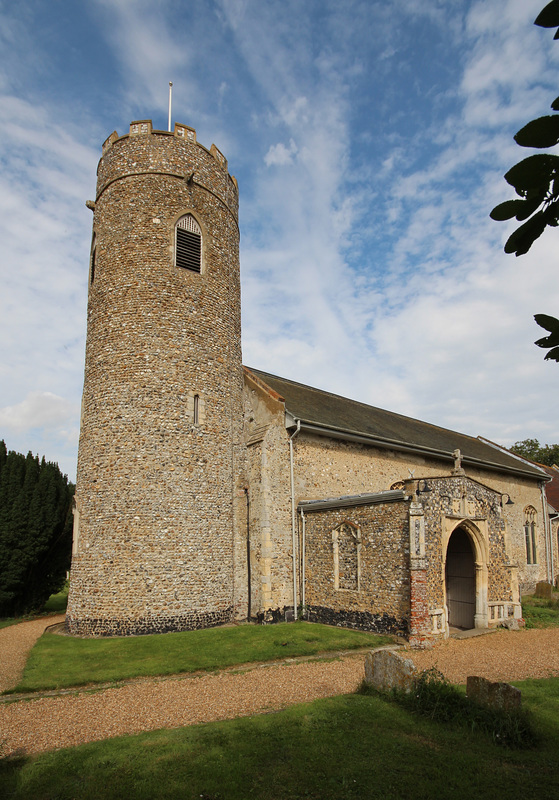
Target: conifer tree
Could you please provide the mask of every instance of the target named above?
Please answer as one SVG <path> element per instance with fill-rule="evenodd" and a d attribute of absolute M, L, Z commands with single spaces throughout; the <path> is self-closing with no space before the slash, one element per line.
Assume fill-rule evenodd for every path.
<path fill-rule="evenodd" d="M 25 456 L 6 449 L 5 443 L 0 440 L 0 616 L 11 616 L 38 610 L 50 595 L 61 588 L 70 565 L 72 533 L 72 521 L 71 506 L 74 487 L 56 465 L 29 453 Z"/>

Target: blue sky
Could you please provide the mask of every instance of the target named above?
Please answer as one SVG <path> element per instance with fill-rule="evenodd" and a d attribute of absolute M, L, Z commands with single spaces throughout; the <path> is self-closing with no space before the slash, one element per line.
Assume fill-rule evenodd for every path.
<path fill-rule="evenodd" d="M 239 182 L 244 364 L 506 445 L 531 436 L 548 443 L 559 441 L 556 395 L 559 389 L 559 365 L 545 361 L 533 342 L 542 333 L 533 320 L 534 312 L 559 316 L 559 230 L 547 231 L 525 257 L 505 256 L 502 247 L 511 227 L 489 220 L 490 208 L 514 195 L 501 176 L 528 152 L 515 145 L 511 136 L 531 118 L 546 114 L 559 91 L 559 45 L 548 31 L 532 26 L 543 0 L 181 0 L 0 0 L 0 274 L 0 434 L 10 449 L 43 454 L 74 478 L 84 357 L 88 258 L 92 219 L 84 201 L 94 198 L 96 167 L 102 142 L 114 130 L 124 135 L 133 119 L 152 119 L 156 128 L 167 128 L 168 81 L 173 80 L 173 120 L 196 127 L 199 142 L 218 145 Z"/>

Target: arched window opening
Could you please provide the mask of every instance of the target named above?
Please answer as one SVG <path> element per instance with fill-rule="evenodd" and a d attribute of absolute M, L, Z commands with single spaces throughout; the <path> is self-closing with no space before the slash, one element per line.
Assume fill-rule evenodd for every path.
<path fill-rule="evenodd" d="M 200 226 L 192 215 L 188 214 L 179 219 L 176 224 L 175 229 L 175 266 L 199 273 L 201 272 L 201 252 L 202 254 L 201 242 L 202 234 Z"/>
<path fill-rule="evenodd" d="M 361 529 L 346 521 L 332 532 L 334 569 L 334 590 L 360 591 L 360 566 Z"/>
<path fill-rule="evenodd" d="M 199 414 L 200 398 L 198 394 L 195 394 L 193 400 L 193 423 L 197 426 L 199 423 Z"/>
<path fill-rule="evenodd" d="M 525 510 L 525 518 L 524 527 L 526 551 L 526 556 L 527 564 L 537 564 L 536 532 L 537 512 L 532 506 L 528 506 Z"/>

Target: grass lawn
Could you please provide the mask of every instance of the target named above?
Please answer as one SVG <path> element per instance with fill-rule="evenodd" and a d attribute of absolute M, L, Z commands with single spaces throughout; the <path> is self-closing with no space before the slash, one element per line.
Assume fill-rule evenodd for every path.
<path fill-rule="evenodd" d="M 423 799 L 532 800 L 553 796 L 559 776 L 559 678 L 514 682 L 522 691 L 524 707 L 530 710 L 539 743 L 534 748 L 517 750 L 500 747 L 482 732 L 413 715 L 408 709 L 377 695 L 348 695 L 296 706 L 278 713 L 117 738 L 31 757 L 2 759 L 2 738 L 0 732 L 0 796 L 17 800 L 157 800 L 165 798 L 185 800 L 270 800 Z M 118 639 L 78 639 L 47 634 L 36 644 L 19 690 L 28 690 L 45 681 L 51 686 L 118 680 L 124 677 L 217 668 L 238 663 L 378 644 L 384 640 L 371 634 L 299 622 L 262 627 L 246 625 L 200 631 Z M 535 598 L 524 598 L 524 616 L 538 628 L 559 623 L 559 609 Z"/>
<path fill-rule="evenodd" d="M 59 592 L 50 596 L 45 605 L 43 611 L 49 613 L 56 613 L 58 614 L 65 613 L 67 605 L 69 588 L 69 582 L 67 581 L 63 589 Z"/>
<path fill-rule="evenodd" d="M 559 592 L 554 591 L 551 599 L 538 598 L 533 595 L 527 595 L 522 598 L 522 602 L 523 616 L 526 622 L 526 627 L 531 628 L 542 628 L 555 627 L 559 626 Z"/>
<path fill-rule="evenodd" d="M 6 618 L 0 619 L 0 629 L 25 621 L 33 620 L 43 616 L 65 613 L 67 604 L 69 586 L 67 582 L 65 587 L 59 592 L 50 596 L 40 613 L 29 614 L 22 617 Z"/>
<path fill-rule="evenodd" d="M 394 638 L 299 621 L 295 623 L 282 623 L 268 626 L 244 625 L 148 636 L 83 639 L 46 633 L 37 641 L 28 659 L 22 679 L 14 691 L 22 692 L 82 685 L 99 682 L 111 682 L 133 677 L 171 674 L 207 670 L 214 670 L 243 663 L 272 660 L 301 655 L 313 655 L 321 652 L 379 646 L 393 642 Z"/>
<path fill-rule="evenodd" d="M 155 800 L 166 798 L 218 800 L 291 800 L 307 798 L 318 800 L 375 799 L 435 800 L 471 798 L 478 800 L 534 800 L 553 796 L 559 773 L 559 679 L 519 682 L 525 705 L 532 710 L 540 742 L 536 749 L 510 750 L 498 746 L 481 733 L 415 716 L 400 706 L 376 696 L 347 695 L 289 708 L 279 713 L 119 738 L 27 758 L 0 761 L 0 795 L 17 800 L 99 800 Z"/>

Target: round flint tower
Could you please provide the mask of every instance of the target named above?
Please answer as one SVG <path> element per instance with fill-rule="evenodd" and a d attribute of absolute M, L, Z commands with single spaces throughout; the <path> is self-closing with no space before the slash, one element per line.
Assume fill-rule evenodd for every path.
<path fill-rule="evenodd" d="M 240 500 L 242 393 L 238 209 L 237 181 L 228 174 L 226 160 L 214 145 L 209 151 L 197 142 L 194 129 L 177 124 L 173 133 L 152 130 L 151 121 L 133 122 L 126 136 L 111 135 L 102 148 L 94 212 L 92 249 L 90 266 L 87 339 L 76 496 L 74 548 L 66 626 L 71 633 L 95 635 L 133 634 L 206 627 L 231 620 L 234 603 L 235 504 Z"/>

